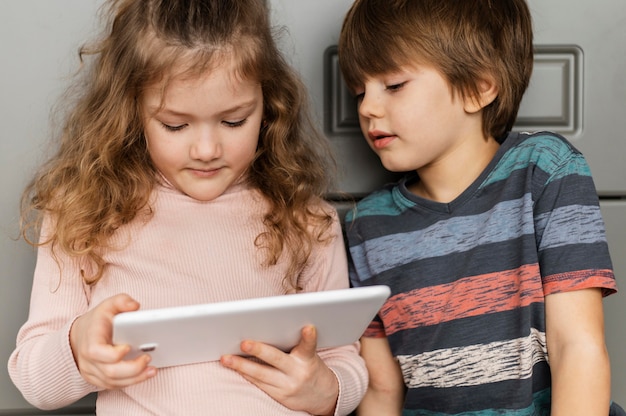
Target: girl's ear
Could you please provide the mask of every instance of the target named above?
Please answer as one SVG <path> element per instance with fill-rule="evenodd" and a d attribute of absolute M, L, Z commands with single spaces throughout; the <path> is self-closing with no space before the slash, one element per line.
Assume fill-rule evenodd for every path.
<path fill-rule="evenodd" d="M 477 89 L 478 95 L 469 97 L 466 98 L 464 108 L 467 113 L 474 113 L 478 112 L 495 100 L 498 95 L 499 91 L 494 79 L 490 74 L 478 80 L 477 85 Z"/>

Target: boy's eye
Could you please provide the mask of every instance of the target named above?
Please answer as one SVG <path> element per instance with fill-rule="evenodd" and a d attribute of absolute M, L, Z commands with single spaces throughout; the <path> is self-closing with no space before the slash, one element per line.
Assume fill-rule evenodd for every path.
<path fill-rule="evenodd" d="M 161 124 L 167 131 L 176 132 L 180 131 L 186 127 L 187 125 L 188 124 L 174 125 L 169 125 L 165 123 L 161 123 Z"/>
<path fill-rule="evenodd" d="M 239 127 L 243 126 L 247 121 L 247 119 L 241 119 L 243 120 L 235 121 L 223 121 L 223 125 L 224 124 L 228 127 L 233 127 L 231 128 Z"/>
<path fill-rule="evenodd" d="M 402 82 L 400 83 L 389 85 L 385 88 L 390 91 L 396 91 L 401 89 L 406 83 L 407 82 Z"/>

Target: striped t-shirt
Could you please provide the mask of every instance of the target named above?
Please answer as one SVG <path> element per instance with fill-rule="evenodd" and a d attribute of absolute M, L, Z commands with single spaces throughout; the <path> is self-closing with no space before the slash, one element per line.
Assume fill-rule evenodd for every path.
<path fill-rule="evenodd" d="M 418 197 L 408 191 L 406 186 L 418 179 L 413 175 L 372 194 L 358 203 L 355 211 L 347 213 L 345 226 L 351 260 L 351 281 L 354 286 L 384 284 L 391 287 L 392 294 L 364 336 L 387 336 L 393 353 L 399 361 L 407 389 L 404 415 L 549 415 L 551 378 L 547 358 L 544 309 L 544 297 L 550 294 L 587 288 L 602 288 L 604 296 L 614 292 L 616 287 L 597 195 L 588 165 L 581 154 L 562 137 L 546 132 L 534 134 L 511 133 L 503 142 L 494 158 L 477 180 L 451 203 L 440 203 Z"/>

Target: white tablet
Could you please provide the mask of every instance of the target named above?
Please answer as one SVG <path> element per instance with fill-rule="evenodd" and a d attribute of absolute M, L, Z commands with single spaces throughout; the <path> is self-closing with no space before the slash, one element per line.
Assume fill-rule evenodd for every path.
<path fill-rule="evenodd" d="M 390 289 L 383 285 L 365 287 L 286 295 L 226 302 L 127 312 L 116 315 L 113 321 L 113 344 L 129 344 L 133 348 L 126 358 L 132 358 L 147 352 L 152 356 L 151 366 L 164 367 L 217 360 L 224 354 L 241 354 L 240 343 L 244 340 L 257 340 L 275 346 L 286 352 L 299 343 L 301 330 L 306 324 L 316 325 L 318 336 L 318 349 L 350 344 L 358 340 L 390 294 Z"/>

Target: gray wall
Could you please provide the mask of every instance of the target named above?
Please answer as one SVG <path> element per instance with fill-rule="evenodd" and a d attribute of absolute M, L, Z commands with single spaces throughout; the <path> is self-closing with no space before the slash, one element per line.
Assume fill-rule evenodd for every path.
<path fill-rule="evenodd" d="M 23 240 L 15 241 L 18 234 L 18 206 L 21 192 L 34 169 L 42 159 L 42 152 L 50 131 L 48 125 L 50 109 L 63 89 L 66 78 L 78 65 L 77 52 L 79 43 L 93 30 L 97 0 L 0 0 L 0 55 L 2 59 L 0 70 L 0 189 L 2 196 L 0 207 L 0 360 L 0 414 L 17 414 L 28 407 L 18 391 L 10 381 L 6 368 L 8 357 L 15 346 L 15 337 L 20 326 L 26 320 L 35 258 L 35 253 Z"/>

